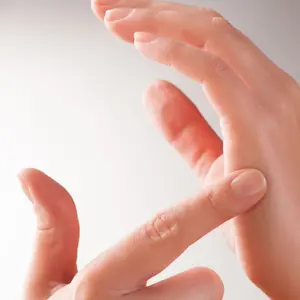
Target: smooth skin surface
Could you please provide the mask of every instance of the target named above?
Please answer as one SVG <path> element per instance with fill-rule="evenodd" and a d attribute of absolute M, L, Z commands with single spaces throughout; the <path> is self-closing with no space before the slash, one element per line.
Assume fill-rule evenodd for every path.
<path fill-rule="evenodd" d="M 248 213 L 238 217 L 228 224 L 229 237 L 237 255 L 249 278 L 272 299 L 300 299 L 300 239 L 297 233 L 300 226 L 300 88 L 297 82 L 272 62 L 244 35 L 227 21 L 217 12 L 197 7 L 171 3 L 131 0 L 93 0 L 92 5 L 95 14 L 104 21 L 109 30 L 124 40 L 135 44 L 136 49 L 148 58 L 171 67 L 202 84 L 208 99 L 219 115 L 224 138 L 223 143 L 208 125 L 189 99 L 175 87 L 169 83 L 161 82 L 151 85 L 145 96 L 147 105 L 152 109 L 152 114 L 168 140 L 196 170 L 197 174 L 209 184 L 236 170 L 249 167 L 258 169 L 266 175 L 269 186 L 267 194 L 263 201 Z"/>
<path fill-rule="evenodd" d="M 196 268 L 173 277 L 154 285 L 147 287 L 147 281 L 154 276 L 162 271 L 179 256 L 191 245 L 212 230 L 231 218 L 252 208 L 264 195 L 266 191 L 266 180 L 260 171 L 248 169 L 235 172 L 204 190 L 197 196 L 189 199 L 172 208 L 159 214 L 115 246 L 103 253 L 82 270 L 78 272 L 76 263 L 79 238 L 79 226 L 75 204 L 67 191 L 55 181 L 40 171 L 33 169 L 26 169 L 19 175 L 24 191 L 33 204 L 37 217 L 37 230 L 35 247 L 33 257 L 24 291 L 24 300 L 115 300 L 122 299 L 135 300 L 139 299 L 148 300 L 178 300 L 220 300 L 223 296 L 223 284 L 217 274 L 207 268 Z"/>

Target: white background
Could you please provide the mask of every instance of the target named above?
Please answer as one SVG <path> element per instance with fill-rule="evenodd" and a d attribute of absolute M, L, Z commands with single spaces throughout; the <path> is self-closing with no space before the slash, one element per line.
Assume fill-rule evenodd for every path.
<path fill-rule="evenodd" d="M 201 187 L 193 173 L 161 137 L 152 124 L 140 101 L 143 90 L 148 84 L 157 79 L 168 79 L 177 85 L 194 100 L 213 126 L 218 131 L 218 120 L 202 94 L 201 87 L 169 69 L 146 60 L 136 53 L 133 47 L 120 42 L 108 34 L 101 23 L 97 21 L 90 11 L 89 0 L 58 1 L 0 0 L 0 235 L 1 239 L 0 256 L 1 299 L 18 299 L 30 254 L 34 233 L 34 217 L 30 204 L 23 195 L 15 178 L 18 171 L 24 167 L 36 167 L 46 172 L 64 185 L 72 194 L 78 207 L 81 224 L 81 240 L 79 258 L 80 267 L 159 210 L 195 193 Z M 300 26 L 300 2 L 296 0 L 250 0 L 214 0 L 188 2 L 214 7 L 245 32 L 275 61 L 299 79 L 299 67 L 300 39 L 297 30 Z M 245 277 L 237 262 L 217 231 L 192 247 L 159 278 L 162 278 L 200 264 L 216 269 L 224 281 L 226 289 L 225 300 L 259 300 L 265 298 Z"/>

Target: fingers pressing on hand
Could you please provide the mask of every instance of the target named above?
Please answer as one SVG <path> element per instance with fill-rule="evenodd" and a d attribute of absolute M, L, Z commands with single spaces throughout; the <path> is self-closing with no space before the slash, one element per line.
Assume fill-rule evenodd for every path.
<path fill-rule="evenodd" d="M 162 271 L 185 251 L 188 247 L 208 233 L 228 220 L 247 211 L 261 199 L 266 189 L 266 183 L 263 175 L 258 170 L 244 170 L 229 175 L 227 178 L 214 185 L 207 187 L 200 195 L 158 215 L 150 222 L 143 226 L 138 230 L 111 250 L 102 255 L 88 266 L 83 273 L 85 282 L 89 281 L 93 288 L 93 295 L 98 297 L 102 296 L 101 289 L 109 290 L 112 294 L 121 296 L 131 294 L 145 287 L 148 280 Z"/>
<path fill-rule="evenodd" d="M 26 286 L 26 299 L 35 300 L 46 299 L 57 286 L 69 283 L 73 278 L 77 271 L 76 260 L 77 262 L 77 251 L 79 239 L 79 225 L 75 205 L 69 193 L 60 185 L 52 179 L 40 171 L 33 169 L 26 169 L 18 175 L 24 191 L 33 204 L 37 217 L 37 229 L 33 261 L 30 267 L 28 279 Z"/>
<path fill-rule="evenodd" d="M 128 297 L 128 300 L 141 300 L 139 299 L 148 300 L 198 300 L 203 299 L 219 300 L 223 299 L 224 289 L 223 284 L 218 275 L 214 272 L 206 268 L 196 268 L 180 274 L 141 290 Z"/>

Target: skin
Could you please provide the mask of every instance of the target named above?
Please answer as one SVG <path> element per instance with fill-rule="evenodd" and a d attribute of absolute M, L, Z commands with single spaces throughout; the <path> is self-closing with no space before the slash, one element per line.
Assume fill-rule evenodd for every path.
<path fill-rule="evenodd" d="M 94 0 L 92 4 L 94 12 L 100 19 L 104 18 L 107 28 L 125 41 L 134 43 L 137 50 L 150 59 L 169 66 L 201 84 L 210 102 L 218 114 L 224 136 L 223 143 L 204 120 L 200 113 L 188 98 L 170 83 L 160 82 L 151 85 L 145 96 L 147 105 L 152 109 L 153 116 L 169 142 L 174 146 L 196 171 L 207 185 L 235 170 L 249 167 L 259 169 L 266 175 L 269 188 L 264 200 L 252 210 L 236 218 L 227 225 L 229 236 L 236 253 L 249 278 L 272 299 L 300 299 L 300 239 L 295 232 L 300 226 L 300 188 L 299 184 L 300 172 L 300 89 L 298 83 L 266 57 L 251 41 L 216 12 L 201 8 L 171 3 L 131 0 Z"/>
<path fill-rule="evenodd" d="M 163 270 L 186 250 L 191 245 L 212 230 L 231 218 L 243 213 L 252 208 L 264 195 L 266 191 L 266 179 L 258 170 L 247 169 L 234 172 L 223 179 L 206 188 L 198 195 L 187 200 L 159 214 L 116 245 L 103 253 L 83 269 L 78 272 L 76 263 L 79 238 L 79 224 L 75 205 L 70 195 L 62 186 L 40 171 L 33 169 L 26 169 L 19 176 L 24 191 L 34 206 L 37 218 L 37 231 L 33 257 L 24 291 L 24 300 L 117 300 L 121 299 L 134 300 L 201 300 L 220 300 L 223 296 L 223 284 L 217 274 L 207 268 L 196 268 L 172 277 L 152 286 L 147 286 L 148 280 Z"/>

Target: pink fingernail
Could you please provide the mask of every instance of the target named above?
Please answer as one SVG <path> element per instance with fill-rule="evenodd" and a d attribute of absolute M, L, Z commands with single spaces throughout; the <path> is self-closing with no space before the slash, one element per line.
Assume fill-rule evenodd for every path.
<path fill-rule="evenodd" d="M 232 181 L 232 187 L 237 196 L 241 196 L 243 197 L 248 196 L 252 196 L 260 193 L 264 190 L 266 189 L 266 180 L 262 173 L 256 170 L 250 170 L 252 171 L 248 171 L 241 174 Z"/>

